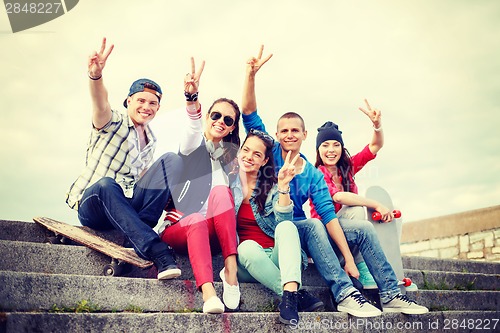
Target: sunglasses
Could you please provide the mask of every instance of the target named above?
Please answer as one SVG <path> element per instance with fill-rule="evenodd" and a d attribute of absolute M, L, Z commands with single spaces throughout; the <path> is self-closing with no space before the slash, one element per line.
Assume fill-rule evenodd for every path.
<path fill-rule="evenodd" d="M 226 126 L 232 126 L 234 123 L 234 119 L 229 116 L 224 116 L 223 121 Z M 215 111 L 210 114 L 210 118 L 215 121 L 219 120 L 222 116 L 223 115 L 219 112 Z"/>
<path fill-rule="evenodd" d="M 269 141 L 268 142 L 273 144 L 274 142 L 274 138 L 265 132 L 259 130 L 253 129 L 252 128 L 249 132 L 249 133 L 258 137 L 265 141 Z"/>

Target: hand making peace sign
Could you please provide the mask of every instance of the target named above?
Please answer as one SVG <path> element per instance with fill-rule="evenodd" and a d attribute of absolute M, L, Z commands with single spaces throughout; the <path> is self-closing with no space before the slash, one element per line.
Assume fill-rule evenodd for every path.
<path fill-rule="evenodd" d="M 372 122 L 375 128 L 379 128 L 381 124 L 381 112 L 379 109 L 373 108 L 370 105 L 367 100 L 368 99 L 364 99 L 367 109 L 368 110 L 362 109 L 364 108 L 359 107 L 359 111 L 360 110 L 368 116 Z"/>
<path fill-rule="evenodd" d="M 294 157 L 292 161 L 290 161 L 291 151 L 288 151 L 288 152 L 285 158 L 285 162 L 284 164 L 279 171 L 278 176 L 278 188 L 283 189 L 283 187 L 287 187 L 292 179 L 294 178 L 296 169 L 295 164 L 298 159 L 300 156 L 300 154 L 298 154 Z"/>
<path fill-rule="evenodd" d="M 247 73 L 250 75 L 254 76 L 263 64 L 264 65 L 273 55 L 274 54 L 270 54 L 263 59 L 262 58 L 263 51 L 264 49 L 264 45 L 261 45 L 257 58 L 253 57 L 250 58 L 247 62 Z"/>
<path fill-rule="evenodd" d="M 90 76 L 97 78 L 101 76 L 106 63 L 108 57 L 112 51 L 114 47 L 113 43 L 106 52 L 106 38 L 103 38 L 102 44 L 99 53 L 95 51 L 89 56 L 88 67 L 88 71 Z"/>
<path fill-rule="evenodd" d="M 194 94 L 194 93 L 198 92 L 199 83 L 201 75 L 203 71 L 205 65 L 205 61 L 202 61 L 201 67 L 196 72 L 195 62 L 193 57 L 191 57 L 191 73 L 187 73 L 184 79 L 184 91 L 190 94 Z"/>

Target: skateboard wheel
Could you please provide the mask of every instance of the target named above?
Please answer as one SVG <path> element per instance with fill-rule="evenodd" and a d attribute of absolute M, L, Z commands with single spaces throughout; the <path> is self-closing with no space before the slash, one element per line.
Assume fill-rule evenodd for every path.
<path fill-rule="evenodd" d="M 412 283 L 412 280 L 409 278 L 403 278 L 402 280 L 405 287 L 409 287 Z"/>
<path fill-rule="evenodd" d="M 382 217 L 381 213 L 377 211 L 376 211 L 372 213 L 372 219 L 375 221 L 379 221 Z"/>
<path fill-rule="evenodd" d="M 61 244 L 61 243 L 57 236 L 49 236 L 45 238 L 47 239 L 46 240 L 45 242 L 49 244 Z"/>
<path fill-rule="evenodd" d="M 393 214 L 395 218 L 400 218 L 401 216 L 401 211 L 397 210 L 393 210 Z"/>
<path fill-rule="evenodd" d="M 112 263 L 104 266 L 103 273 L 104 276 L 118 276 L 121 274 L 122 268 L 122 267 L 117 264 L 113 263 Z"/>
<path fill-rule="evenodd" d="M 54 244 L 58 245 L 62 244 L 66 244 L 66 239 L 64 236 L 57 234 L 49 236 L 46 237 L 46 243 L 50 244 Z"/>

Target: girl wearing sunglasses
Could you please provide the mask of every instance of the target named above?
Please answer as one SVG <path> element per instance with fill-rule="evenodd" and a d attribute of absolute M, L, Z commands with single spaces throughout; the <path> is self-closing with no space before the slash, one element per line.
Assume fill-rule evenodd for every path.
<path fill-rule="evenodd" d="M 229 189 L 230 173 L 233 169 L 240 142 L 239 137 L 239 128 L 240 110 L 234 101 L 224 98 L 217 99 L 209 108 L 207 114 L 203 117 L 198 96 L 199 82 L 205 63 L 196 71 L 194 59 L 191 57 L 191 72 L 184 77 L 184 92 L 186 99 L 186 108 L 189 124 L 185 137 L 181 139 L 179 154 L 182 158 L 184 167 L 179 182 L 172 191 L 172 199 L 167 209 L 167 219 L 171 222 L 161 234 L 161 238 L 170 245 L 179 253 L 188 253 L 197 287 L 202 293 L 204 302 L 203 313 L 224 313 L 224 304 L 229 309 L 237 309 L 240 299 L 240 294 L 237 276 L 237 255 L 236 219 L 232 195 Z M 216 253 L 222 251 L 225 266 L 219 274 L 223 282 L 223 304 L 217 295 L 213 283 L 212 252 Z"/>
<path fill-rule="evenodd" d="M 293 325 L 298 323 L 299 304 L 304 307 L 299 310 L 312 311 L 323 305 L 321 301 L 304 290 L 300 290 L 302 263 L 307 264 L 307 257 L 301 250 L 301 245 L 297 229 L 293 222 L 293 203 L 290 198 L 289 189 L 289 184 L 295 175 L 295 163 L 298 157 L 290 161 L 290 153 L 286 159 L 276 178 L 273 154 L 274 140 L 266 133 L 255 130 L 250 130 L 238 154 L 238 176 L 231 186 L 235 202 L 237 218 L 237 230 L 240 243 L 238 247 L 238 277 L 240 281 L 251 282 L 259 282 L 277 294 L 281 296 L 279 320 L 283 323 Z"/>

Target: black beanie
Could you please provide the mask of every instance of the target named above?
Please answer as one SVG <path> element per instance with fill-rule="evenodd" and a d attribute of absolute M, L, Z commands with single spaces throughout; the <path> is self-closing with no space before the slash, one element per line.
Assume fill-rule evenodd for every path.
<path fill-rule="evenodd" d="M 343 145 L 344 145 L 342 137 L 342 132 L 338 129 L 338 125 L 330 121 L 328 121 L 319 128 L 318 129 L 318 134 L 316 140 L 316 150 L 318 149 L 321 144 L 325 141 L 330 140 L 335 140 L 339 142 Z"/>

